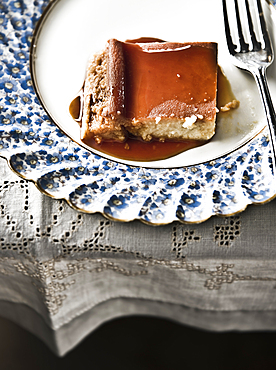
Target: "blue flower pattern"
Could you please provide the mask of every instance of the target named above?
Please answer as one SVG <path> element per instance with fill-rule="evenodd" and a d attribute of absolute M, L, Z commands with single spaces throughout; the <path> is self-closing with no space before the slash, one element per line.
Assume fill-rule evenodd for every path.
<path fill-rule="evenodd" d="M 49 0 L 7 0 L 0 4 L 0 53 L 1 57 L 0 72 L 0 155 L 6 158 L 17 173 L 27 179 L 34 180 L 42 191 L 56 198 L 65 198 L 74 208 L 89 212 L 100 212 L 111 218 L 126 221 L 137 219 L 153 224 L 166 224 L 174 221 L 189 222 L 200 222 L 216 214 L 233 214 L 244 209 L 249 203 L 263 203 L 276 195 L 276 187 L 271 168 L 270 145 L 266 129 L 245 146 L 230 155 L 200 165 L 174 169 L 148 169 L 120 164 L 115 161 L 109 161 L 84 149 L 75 143 L 58 129 L 46 114 L 35 95 L 29 69 L 29 52 L 34 28 Z"/>

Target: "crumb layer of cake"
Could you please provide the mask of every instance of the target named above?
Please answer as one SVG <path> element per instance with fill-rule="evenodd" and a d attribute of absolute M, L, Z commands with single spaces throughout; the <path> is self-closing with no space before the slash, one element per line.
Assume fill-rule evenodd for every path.
<path fill-rule="evenodd" d="M 114 119 L 114 116 L 107 115 L 106 112 L 109 111 L 111 95 L 111 90 L 108 85 L 108 55 L 105 50 L 104 52 L 94 55 L 91 59 L 87 67 L 87 74 L 84 86 L 84 95 L 83 112 L 81 128 L 81 139 L 86 140 L 93 138 L 99 143 L 102 139 L 124 141 L 126 136 L 124 128 L 121 123 Z"/>
<path fill-rule="evenodd" d="M 174 140 L 180 140 L 178 141 L 187 140 L 208 140 L 214 135 L 215 131 L 215 127 L 214 122 L 209 120 L 199 119 L 198 120 L 196 116 L 186 117 L 186 120 L 180 119 L 162 118 L 158 123 L 158 118 L 154 120 L 149 120 L 141 122 L 139 121 L 130 126 L 127 127 L 128 131 L 135 136 L 140 137 L 145 141 L 150 141 L 153 139 L 158 139 L 159 141 Z"/>

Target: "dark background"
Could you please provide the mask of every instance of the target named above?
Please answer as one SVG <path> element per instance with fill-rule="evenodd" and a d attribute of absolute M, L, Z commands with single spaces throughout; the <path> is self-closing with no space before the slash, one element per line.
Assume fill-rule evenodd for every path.
<path fill-rule="evenodd" d="M 215 333 L 195 329 L 166 320 L 144 317 L 127 317 L 110 321 L 97 329 L 73 350 L 64 357 L 60 358 L 53 354 L 39 339 L 10 321 L 0 318 L 0 370 L 56 370 L 70 369 L 108 370 L 112 369 L 141 370 L 205 369 L 220 370 L 228 369 L 257 370 L 276 370 L 276 332 L 230 333 Z"/>

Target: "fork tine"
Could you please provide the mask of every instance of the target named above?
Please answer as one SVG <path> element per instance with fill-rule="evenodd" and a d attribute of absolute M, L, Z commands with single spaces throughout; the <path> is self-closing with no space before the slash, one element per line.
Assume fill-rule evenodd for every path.
<path fill-rule="evenodd" d="M 247 52 L 249 49 L 249 44 L 248 44 L 245 42 L 242 30 L 241 22 L 240 17 L 239 9 L 238 5 L 238 1 L 236 0 L 235 0 L 235 4 L 236 18 L 238 30 L 239 37 L 240 43 L 241 52 Z"/>
<path fill-rule="evenodd" d="M 249 28 L 250 33 L 251 37 L 251 39 L 253 47 L 252 51 L 256 51 L 260 50 L 261 46 L 261 43 L 257 41 L 256 36 L 254 30 L 252 19 L 250 11 L 249 4 L 248 0 L 245 0 L 246 9 L 247 13 Z"/>
<path fill-rule="evenodd" d="M 271 45 L 270 38 L 268 33 L 266 24 L 262 7 L 261 2 L 260 0 L 257 0 L 257 4 L 259 16 L 261 27 L 263 35 L 265 46 L 265 48 L 268 48 L 271 52 L 272 50 Z"/>
<path fill-rule="evenodd" d="M 226 4 L 226 0 L 222 0 L 223 7 L 223 11 L 225 28 L 226 39 L 227 41 L 228 47 L 230 54 L 234 55 L 237 47 L 238 46 L 234 44 L 232 40 L 230 28 L 228 18 L 228 16 Z"/>

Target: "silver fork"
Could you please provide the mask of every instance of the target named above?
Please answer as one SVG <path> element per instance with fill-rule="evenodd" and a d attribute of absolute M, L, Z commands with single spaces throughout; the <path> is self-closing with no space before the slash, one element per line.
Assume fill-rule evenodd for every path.
<path fill-rule="evenodd" d="M 261 42 L 257 40 L 255 33 L 248 0 L 244 0 L 245 2 L 248 26 L 252 45 L 251 49 L 248 43 L 246 43 L 243 31 L 239 8 L 237 0 L 234 0 L 236 17 L 236 29 L 238 33 L 239 43 L 239 47 L 233 43 L 228 18 L 226 0 L 222 0 L 226 38 L 230 55 L 231 55 L 234 65 L 242 69 L 250 72 L 254 77 L 257 84 L 263 105 L 267 119 L 270 136 L 273 168 L 274 175 L 276 175 L 275 165 L 276 159 L 276 117 L 268 86 L 266 75 L 266 69 L 273 62 L 274 56 L 273 51 L 260 0 L 256 0 L 256 1 L 264 45 L 262 48 Z"/>

